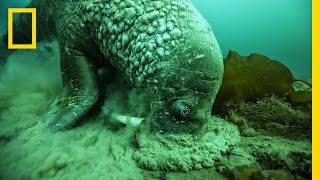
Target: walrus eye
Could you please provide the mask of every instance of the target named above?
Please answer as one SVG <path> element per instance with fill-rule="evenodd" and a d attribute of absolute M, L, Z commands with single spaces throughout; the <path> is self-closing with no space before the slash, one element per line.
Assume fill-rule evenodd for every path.
<path fill-rule="evenodd" d="M 188 117 L 191 113 L 191 109 L 187 102 L 182 100 L 179 100 L 175 102 L 172 106 L 169 111 L 171 112 L 169 113 L 178 118 L 184 118 Z"/>

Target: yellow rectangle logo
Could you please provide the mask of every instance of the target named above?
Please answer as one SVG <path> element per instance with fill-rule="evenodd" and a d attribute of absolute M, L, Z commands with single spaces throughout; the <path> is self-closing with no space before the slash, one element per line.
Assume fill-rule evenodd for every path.
<path fill-rule="evenodd" d="M 8 8 L 8 49 L 36 49 L 36 8 Z M 31 13 L 32 17 L 32 40 L 31 44 L 13 44 L 13 13 Z"/>

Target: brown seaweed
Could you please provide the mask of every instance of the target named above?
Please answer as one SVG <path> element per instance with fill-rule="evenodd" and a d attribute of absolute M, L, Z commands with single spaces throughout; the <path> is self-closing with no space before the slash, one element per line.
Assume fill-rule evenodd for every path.
<path fill-rule="evenodd" d="M 286 66 L 279 62 L 271 59 L 263 55 L 253 53 L 248 56 L 240 56 L 237 52 L 229 51 L 228 57 L 224 59 L 224 74 L 221 87 L 217 95 L 213 109 L 213 112 L 226 112 L 229 103 L 244 101 L 245 102 L 254 101 L 270 96 L 287 97 L 289 94 L 288 100 L 297 104 L 311 101 L 311 92 L 301 93 L 297 93 L 291 89 L 294 81 L 302 81 L 294 79 L 294 78 L 291 72 Z"/>

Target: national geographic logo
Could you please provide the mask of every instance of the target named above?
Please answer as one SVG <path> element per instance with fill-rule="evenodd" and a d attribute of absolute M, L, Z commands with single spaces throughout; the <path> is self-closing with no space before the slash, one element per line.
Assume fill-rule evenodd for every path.
<path fill-rule="evenodd" d="M 8 49 L 36 49 L 36 8 L 8 8 Z M 32 39 L 31 44 L 13 44 L 13 13 L 31 13 L 32 17 Z"/>

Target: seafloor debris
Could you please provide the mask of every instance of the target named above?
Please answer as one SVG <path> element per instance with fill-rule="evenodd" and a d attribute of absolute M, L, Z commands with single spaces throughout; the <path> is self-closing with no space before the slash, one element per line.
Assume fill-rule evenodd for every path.
<path fill-rule="evenodd" d="M 266 135 L 272 135 L 283 136 L 287 138 L 294 139 L 298 139 L 309 138 L 311 135 L 311 127 L 312 119 L 310 110 L 301 109 L 298 107 L 293 107 L 287 102 L 274 96 L 268 98 L 264 98 L 255 102 L 245 102 L 235 103 L 229 106 L 229 110 L 233 114 L 228 116 L 228 119 L 236 119 L 236 117 L 240 117 L 247 120 L 247 125 L 255 129 L 259 132 Z"/>
<path fill-rule="evenodd" d="M 311 179 L 311 142 L 306 140 L 302 141 L 292 141 L 292 140 L 280 137 L 273 137 L 260 135 L 256 137 L 242 137 L 239 145 L 231 149 L 229 153 L 221 161 L 216 163 L 216 170 L 230 179 L 242 180 L 245 179 L 251 180 L 256 179 L 274 179 L 278 180 L 305 179 Z"/>
<path fill-rule="evenodd" d="M 225 72 L 222 84 L 216 99 L 213 109 L 214 114 L 223 116 L 228 121 L 237 125 L 241 135 L 241 139 L 240 144 L 227 150 L 223 159 L 215 164 L 216 170 L 225 176 L 226 179 L 279 179 L 283 180 L 300 179 L 311 179 L 311 143 L 312 119 L 311 112 L 312 102 L 311 81 L 298 80 L 294 79 L 289 69 L 280 63 L 258 54 L 252 54 L 246 57 L 241 56 L 235 52 L 230 51 L 225 61 Z"/>
<path fill-rule="evenodd" d="M 257 179 L 261 180 L 266 179 L 285 180 L 293 180 L 296 178 L 289 172 L 291 171 L 283 170 L 278 170 L 280 171 L 274 170 L 263 170 L 258 164 L 254 163 L 255 164 L 239 166 L 231 169 L 227 169 L 224 173 L 225 175 L 231 179 L 240 180 L 252 180 Z"/>
<path fill-rule="evenodd" d="M 214 166 L 216 161 L 219 161 L 222 157 L 220 152 L 226 152 L 227 149 L 238 144 L 240 139 L 239 132 L 234 125 L 222 119 L 214 117 L 211 117 L 206 127 L 204 127 L 202 131 L 197 134 L 184 133 L 178 134 L 151 134 L 147 131 L 140 131 L 137 135 L 137 146 L 138 148 L 133 157 L 137 162 L 138 166 L 144 169 L 152 170 L 173 171 L 178 171 L 187 172 L 193 170 L 197 170 Z"/>
<path fill-rule="evenodd" d="M 243 116 L 238 115 L 234 110 L 230 110 L 229 112 L 228 110 L 228 116 L 225 117 L 225 119 L 237 125 L 239 127 L 237 128 L 243 129 L 247 127 L 248 127 L 248 120 Z"/>
<path fill-rule="evenodd" d="M 294 141 L 283 137 L 275 137 L 260 135 L 255 136 L 257 137 L 241 137 L 239 145 L 229 148 L 220 159 L 216 161 L 214 167 L 192 171 L 187 172 L 189 173 L 157 171 L 142 171 L 146 179 L 169 179 L 167 180 L 182 179 L 186 180 L 193 179 L 212 179 L 231 180 L 229 179 L 238 180 L 268 180 L 272 179 L 277 180 L 291 180 L 295 179 L 300 180 L 304 180 L 311 179 L 311 142 L 307 140 Z"/>

